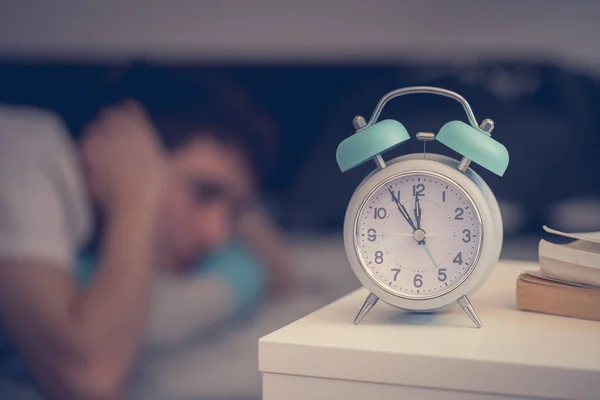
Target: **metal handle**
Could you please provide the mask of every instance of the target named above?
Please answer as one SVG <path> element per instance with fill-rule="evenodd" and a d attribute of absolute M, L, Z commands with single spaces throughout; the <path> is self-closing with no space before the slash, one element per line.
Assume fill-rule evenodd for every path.
<path fill-rule="evenodd" d="M 378 103 L 366 127 L 376 123 L 385 105 L 392 99 L 403 95 L 414 94 L 435 94 L 453 99 L 459 102 L 463 107 L 467 115 L 470 125 L 481 132 L 481 129 L 478 124 L 471 108 L 467 101 L 460 95 L 452 91 L 436 87 L 422 86 L 417 86 L 413 87 L 408 87 L 394 90 L 384 95 Z"/>

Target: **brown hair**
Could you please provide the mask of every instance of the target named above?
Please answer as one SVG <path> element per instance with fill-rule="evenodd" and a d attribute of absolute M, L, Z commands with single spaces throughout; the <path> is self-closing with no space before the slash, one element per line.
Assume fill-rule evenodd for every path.
<path fill-rule="evenodd" d="M 105 104 L 118 101 L 124 98 L 132 98 L 144 105 L 155 124 L 163 144 L 167 150 L 173 150 L 185 145 L 198 136 L 209 135 L 219 141 L 240 148 L 256 172 L 257 180 L 264 176 L 276 161 L 277 147 L 277 130 L 274 122 L 243 89 L 223 74 L 209 69 L 199 69 L 138 65 L 113 71 L 110 78 Z"/>

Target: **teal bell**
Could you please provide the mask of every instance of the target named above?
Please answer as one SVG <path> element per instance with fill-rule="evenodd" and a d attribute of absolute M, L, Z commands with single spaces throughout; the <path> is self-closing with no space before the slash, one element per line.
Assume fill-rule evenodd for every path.
<path fill-rule="evenodd" d="M 336 154 L 337 163 L 342 172 L 344 172 L 356 167 L 378 155 L 390 150 L 410 139 L 410 136 L 404 126 L 399 122 L 394 120 L 388 119 L 376 123 L 371 126 L 366 126 L 342 141 L 338 146 Z"/>
<path fill-rule="evenodd" d="M 507 168 L 509 163 L 509 155 L 506 147 L 491 137 L 489 133 L 492 129 L 493 125 L 488 126 L 487 129 L 479 130 L 461 121 L 451 121 L 444 125 L 436 136 L 436 140 L 495 174 L 502 177 Z"/>

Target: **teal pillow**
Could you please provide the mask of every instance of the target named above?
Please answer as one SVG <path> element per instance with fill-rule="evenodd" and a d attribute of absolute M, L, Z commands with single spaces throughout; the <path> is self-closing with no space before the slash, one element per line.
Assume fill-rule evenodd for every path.
<path fill-rule="evenodd" d="M 241 243 L 233 242 L 211 255 L 204 262 L 196 264 L 192 269 L 191 274 L 202 275 L 218 278 L 225 282 L 231 289 L 234 299 L 234 303 L 237 311 L 248 311 L 256 306 L 266 291 L 268 277 L 264 267 L 255 256 L 253 252 Z M 93 277 L 97 262 L 97 257 L 92 252 L 83 251 L 78 254 L 75 271 L 77 284 L 83 287 L 87 286 Z"/>
<path fill-rule="evenodd" d="M 75 275 L 76 281 L 79 286 L 83 287 L 87 286 L 93 277 L 96 266 L 97 260 L 95 255 L 91 252 L 86 250 L 87 251 L 81 251 L 77 256 L 75 268 Z"/>
<path fill-rule="evenodd" d="M 264 266 L 258 260 L 250 249 L 238 242 L 232 242 L 220 251 L 215 253 L 195 268 L 197 273 L 218 277 L 223 280 L 232 288 L 236 309 L 240 311 L 248 311 L 256 306 L 266 292 L 268 277 Z"/>

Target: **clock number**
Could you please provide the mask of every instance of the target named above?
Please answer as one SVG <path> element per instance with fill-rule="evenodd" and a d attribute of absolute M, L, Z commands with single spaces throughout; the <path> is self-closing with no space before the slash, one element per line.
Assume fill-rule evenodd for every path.
<path fill-rule="evenodd" d="M 423 192 L 425 188 L 423 184 L 416 184 L 418 185 L 413 185 L 413 196 L 424 196 Z"/>
<path fill-rule="evenodd" d="M 455 220 L 462 220 L 465 219 L 461 216 L 465 213 L 464 212 L 463 208 L 459 208 L 461 207 L 455 209 L 456 214 L 457 213 L 455 217 Z"/>
<path fill-rule="evenodd" d="M 462 257 L 462 252 L 459 252 L 453 260 L 453 262 L 458 264 L 461 265 L 462 265 L 463 262 Z"/>
<path fill-rule="evenodd" d="M 469 229 L 464 229 L 463 232 L 464 235 L 466 236 L 462 238 L 462 240 L 463 242 L 468 243 L 471 241 L 471 233 Z"/>
<path fill-rule="evenodd" d="M 422 287 L 423 283 L 422 278 L 423 278 L 421 274 L 416 274 L 413 281 L 415 287 L 418 288 Z"/>
<path fill-rule="evenodd" d="M 445 274 L 446 269 L 444 268 L 440 268 L 438 271 L 438 279 L 441 283 L 442 282 L 446 281 L 447 277 L 446 272 Z"/>
<path fill-rule="evenodd" d="M 446 191 L 443 191 L 442 194 L 442 202 L 445 202 L 446 200 Z"/>
<path fill-rule="evenodd" d="M 393 278 L 395 282 L 397 279 L 397 277 L 400 271 L 401 271 L 398 267 L 398 269 L 391 269 L 391 271 L 395 271 L 394 278 Z"/>
<path fill-rule="evenodd" d="M 369 241 L 374 242 L 376 239 L 376 235 L 377 233 L 375 229 L 371 228 L 367 231 L 368 235 L 367 236 Z"/>
<path fill-rule="evenodd" d="M 381 264 L 383 261 L 383 252 L 381 251 L 377 251 L 375 254 L 375 261 L 377 264 Z"/>
<path fill-rule="evenodd" d="M 387 213 L 385 208 L 381 207 L 382 208 L 375 208 L 374 211 L 374 219 L 382 219 L 386 218 Z"/>

